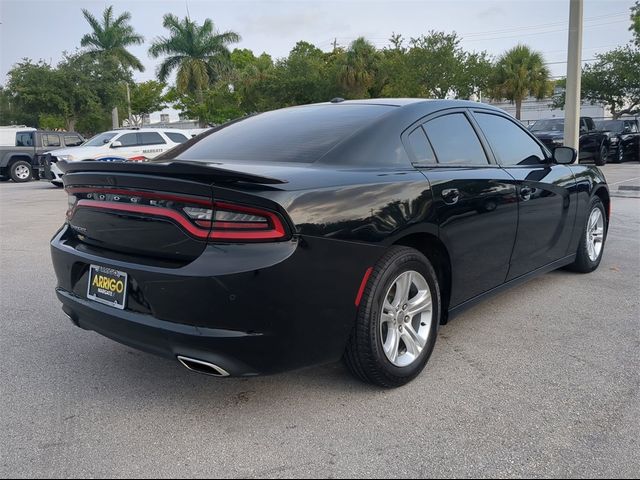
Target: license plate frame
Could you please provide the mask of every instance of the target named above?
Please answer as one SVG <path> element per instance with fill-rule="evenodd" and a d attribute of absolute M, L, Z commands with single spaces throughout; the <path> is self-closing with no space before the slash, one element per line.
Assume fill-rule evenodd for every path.
<path fill-rule="evenodd" d="M 93 301 L 113 307 L 122 310 L 126 308 L 127 295 L 128 275 L 127 273 L 112 268 L 95 265 L 90 265 L 89 271 L 87 291 L 87 298 Z"/>

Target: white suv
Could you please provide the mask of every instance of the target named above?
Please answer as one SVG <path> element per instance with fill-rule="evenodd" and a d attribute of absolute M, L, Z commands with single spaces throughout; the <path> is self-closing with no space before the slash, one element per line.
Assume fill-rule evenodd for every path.
<path fill-rule="evenodd" d="M 98 160 L 103 161 L 145 161 L 151 159 L 168 150 L 186 141 L 192 137 L 191 133 L 187 131 L 174 129 L 160 129 L 143 128 L 139 129 L 128 129 L 108 131 L 95 136 L 80 146 L 70 149 L 58 149 L 46 153 L 51 153 L 51 183 L 57 186 L 62 186 L 62 178 L 63 174 L 56 164 L 58 160 L 71 161 Z"/>

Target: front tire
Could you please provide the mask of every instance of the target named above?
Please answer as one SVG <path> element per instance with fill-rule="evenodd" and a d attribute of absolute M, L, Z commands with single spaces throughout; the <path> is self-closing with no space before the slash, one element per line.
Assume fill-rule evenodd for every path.
<path fill-rule="evenodd" d="M 17 183 L 21 183 L 28 182 L 32 179 L 33 174 L 31 165 L 25 161 L 21 160 L 12 164 L 10 168 L 10 176 L 13 181 Z"/>
<path fill-rule="evenodd" d="M 595 159 L 595 164 L 598 166 L 602 166 L 606 165 L 608 156 L 608 150 L 607 146 L 603 143 L 600 147 L 598 153 L 598 154 Z"/>
<path fill-rule="evenodd" d="M 590 273 L 597 269 L 601 262 L 604 251 L 604 246 L 608 228 L 607 219 L 604 206 L 600 198 L 594 197 L 591 201 L 589 211 L 586 222 L 582 231 L 576 259 L 569 267 L 572 270 L 581 273 Z"/>
<path fill-rule="evenodd" d="M 345 362 L 350 371 L 361 380 L 384 388 L 397 388 L 410 382 L 420 374 L 426 365 L 434 348 L 441 316 L 441 297 L 436 272 L 427 258 L 415 249 L 397 246 L 390 249 L 375 266 L 368 280 L 358 309 L 356 324 L 344 356 Z"/>

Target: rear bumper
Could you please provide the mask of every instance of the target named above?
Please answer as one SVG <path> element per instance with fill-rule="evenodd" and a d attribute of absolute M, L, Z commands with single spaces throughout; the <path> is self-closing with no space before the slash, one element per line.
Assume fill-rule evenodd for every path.
<path fill-rule="evenodd" d="M 273 361 L 274 339 L 262 334 L 253 334 L 242 332 L 198 327 L 159 320 L 149 315 L 126 311 L 120 311 L 77 296 L 57 287 L 56 293 L 63 306 L 62 308 L 76 326 L 86 330 L 90 330 L 123 344 L 153 354 L 174 359 L 179 355 L 194 358 L 221 366 L 233 376 L 251 376 L 270 372 L 269 368 L 257 368 L 256 365 L 262 365 L 261 358 L 270 356 L 272 360 L 271 365 L 276 366 L 278 361 Z"/>
<path fill-rule="evenodd" d="M 66 225 L 53 239 L 51 245 L 53 263 L 58 281 L 57 294 L 67 315 L 80 327 L 97 332 L 116 341 L 147 352 L 167 357 L 185 356 L 216 364 L 234 376 L 270 374 L 338 360 L 342 355 L 355 321 L 356 309 L 354 302 L 364 273 L 383 254 L 383 247 L 309 237 L 289 242 L 245 245 L 208 245 L 202 255 L 188 265 L 141 264 L 139 259 L 97 250 L 73 242 L 74 235 Z M 86 299 L 89 267 L 92 263 L 125 271 L 129 276 L 127 307 L 124 311 Z"/>

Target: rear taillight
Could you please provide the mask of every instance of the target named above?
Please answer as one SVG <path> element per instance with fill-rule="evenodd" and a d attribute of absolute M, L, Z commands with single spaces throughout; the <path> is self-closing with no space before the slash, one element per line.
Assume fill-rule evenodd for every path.
<path fill-rule="evenodd" d="M 182 208 L 192 222 L 201 227 L 210 229 L 209 238 L 229 240 L 268 240 L 282 239 L 287 235 L 284 225 L 276 213 L 257 208 L 223 202 L 214 202 L 212 208 L 193 207 L 189 206 Z"/>
<path fill-rule="evenodd" d="M 257 207 L 221 202 L 213 202 L 205 198 L 116 189 L 84 188 L 71 188 L 67 189 L 69 195 L 67 216 L 70 220 L 79 208 L 100 209 L 168 219 L 179 225 L 195 238 L 231 241 L 256 241 L 281 240 L 287 238 L 287 231 L 281 218 L 277 213 Z"/>

